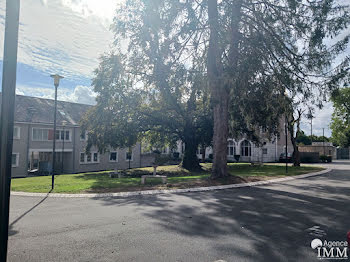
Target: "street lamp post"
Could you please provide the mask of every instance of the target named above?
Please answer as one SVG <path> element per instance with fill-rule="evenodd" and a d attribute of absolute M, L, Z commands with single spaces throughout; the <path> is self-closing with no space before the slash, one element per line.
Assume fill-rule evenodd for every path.
<path fill-rule="evenodd" d="M 63 137 L 62 152 L 61 167 L 61 173 L 63 173 L 64 162 L 63 159 L 64 152 L 65 140 L 65 127 L 67 123 L 68 122 L 64 120 L 63 122 L 62 120 L 63 132 Z"/>
<path fill-rule="evenodd" d="M 17 62 L 18 36 L 19 21 L 20 0 L 6 0 L 6 7 L 5 29 L 4 40 L 4 46 L 2 82 L 2 95 L 0 129 L 0 261 L 7 261 L 7 256 L 9 213 L 10 194 L 11 180 L 12 156 L 13 134 L 13 129 L 15 105 L 16 74 Z"/>
<path fill-rule="evenodd" d="M 288 172 L 288 123 L 287 116 L 285 116 L 285 159 L 286 163 L 285 170 L 287 174 Z"/>
<path fill-rule="evenodd" d="M 54 184 L 55 166 L 56 154 L 55 150 L 56 144 L 56 126 L 57 108 L 57 90 L 59 85 L 60 79 L 64 78 L 63 77 L 57 74 L 53 75 L 50 76 L 54 79 L 55 93 L 54 112 L 54 122 L 53 141 L 53 150 L 52 169 L 52 186 L 51 190 L 55 189 L 54 188 Z"/>

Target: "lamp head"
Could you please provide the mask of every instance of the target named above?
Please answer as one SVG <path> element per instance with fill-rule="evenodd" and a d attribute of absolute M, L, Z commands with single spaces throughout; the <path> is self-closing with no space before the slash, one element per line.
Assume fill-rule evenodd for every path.
<path fill-rule="evenodd" d="M 54 79 L 54 85 L 57 86 L 59 85 L 60 79 L 64 78 L 64 77 L 57 74 L 53 75 L 50 76 Z"/>

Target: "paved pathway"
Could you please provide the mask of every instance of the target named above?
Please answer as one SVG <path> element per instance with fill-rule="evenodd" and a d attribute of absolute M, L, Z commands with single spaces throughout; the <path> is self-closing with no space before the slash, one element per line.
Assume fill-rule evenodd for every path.
<path fill-rule="evenodd" d="M 325 175 L 265 186 L 206 192 L 100 199 L 19 197 L 15 196 L 11 197 L 9 252 L 9 261 L 187 261 L 209 262 L 218 260 L 231 261 L 317 261 L 315 251 L 310 248 L 310 241 L 315 238 L 331 240 L 345 240 L 347 230 L 350 230 L 350 161 L 330 164 L 335 170 Z"/>

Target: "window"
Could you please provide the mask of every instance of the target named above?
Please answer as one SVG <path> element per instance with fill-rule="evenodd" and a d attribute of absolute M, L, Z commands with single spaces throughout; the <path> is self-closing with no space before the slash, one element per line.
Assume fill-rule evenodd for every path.
<path fill-rule="evenodd" d="M 86 141 L 87 139 L 87 132 L 85 131 L 86 132 L 81 131 L 80 136 L 80 141 Z"/>
<path fill-rule="evenodd" d="M 235 149 L 235 145 L 233 141 L 231 139 L 228 143 L 227 151 L 227 155 L 230 156 L 234 156 L 236 154 Z"/>
<path fill-rule="evenodd" d="M 251 145 L 249 141 L 245 140 L 241 143 L 241 156 L 251 156 Z"/>
<path fill-rule="evenodd" d="M 86 162 L 88 162 L 88 163 L 92 161 L 91 154 L 92 153 L 87 153 L 86 156 Z"/>
<path fill-rule="evenodd" d="M 132 152 L 126 152 L 126 161 L 133 161 L 133 156 Z"/>
<path fill-rule="evenodd" d="M 20 139 L 20 127 L 16 126 L 14 126 L 13 135 L 13 139 Z"/>
<path fill-rule="evenodd" d="M 46 129 L 42 128 L 33 128 L 32 133 L 32 140 L 35 141 L 46 141 L 53 140 L 53 130 Z"/>
<path fill-rule="evenodd" d="M 267 148 L 263 148 L 262 151 L 263 154 L 266 155 L 268 151 Z"/>
<path fill-rule="evenodd" d="M 85 153 L 80 153 L 80 163 L 84 163 L 85 161 Z"/>
<path fill-rule="evenodd" d="M 61 141 L 70 141 L 70 130 L 56 130 L 56 140 Z"/>
<path fill-rule="evenodd" d="M 49 141 L 53 140 L 53 131 L 52 129 L 42 128 L 33 128 L 32 131 L 32 140 L 35 141 Z M 71 141 L 71 135 L 70 137 L 71 130 L 56 130 L 56 132 L 55 137 L 57 141 L 63 141 L 63 140 L 67 141 Z"/>
<path fill-rule="evenodd" d="M 112 162 L 118 162 L 118 156 L 117 152 L 110 152 L 110 154 L 109 161 Z"/>
<path fill-rule="evenodd" d="M 97 152 L 91 152 L 87 153 L 81 152 L 80 155 L 80 163 L 83 164 L 99 163 L 99 153 Z"/>
<path fill-rule="evenodd" d="M 12 156 L 12 167 L 18 167 L 19 163 L 19 154 L 17 153 L 13 153 Z"/>
<path fill-rule="evenodd" d="M 96 152 L 94 153 L 93 154 L 93 162 L 98 162 L 98 153 Z"/>

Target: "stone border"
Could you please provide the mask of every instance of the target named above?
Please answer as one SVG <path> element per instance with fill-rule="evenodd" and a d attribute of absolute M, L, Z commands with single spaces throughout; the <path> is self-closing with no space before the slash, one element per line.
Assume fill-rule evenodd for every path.
<path fill-rule="evenodd" d="M 250 187 L 282 182 L 298 179 L 321 175 L 329 172 L 333 169 L 328 169 L 317 172 L 304 174 L 300 175 L 280 178 L 268 180 L 254 182 L 234 184 L 217 186 L 205 187 L 201 187 L 182 189 L 176 189 L 154 190 L 149 190 L 128 192 L 110 193 L 98 193 L 92 194 L 93 193 L 82 194 L 77 194 L 43 193 L 35 193 L 21 192 L 11 191 L 11 196 L 19 196 L 42 197 L 70 198 L 94 198 L 117 197 L 123 197 L 145 195 L 151 195 L 160 194 L 175 193 L 196 192 L 200 192 L 218 190 L 237 188 Z"/>

